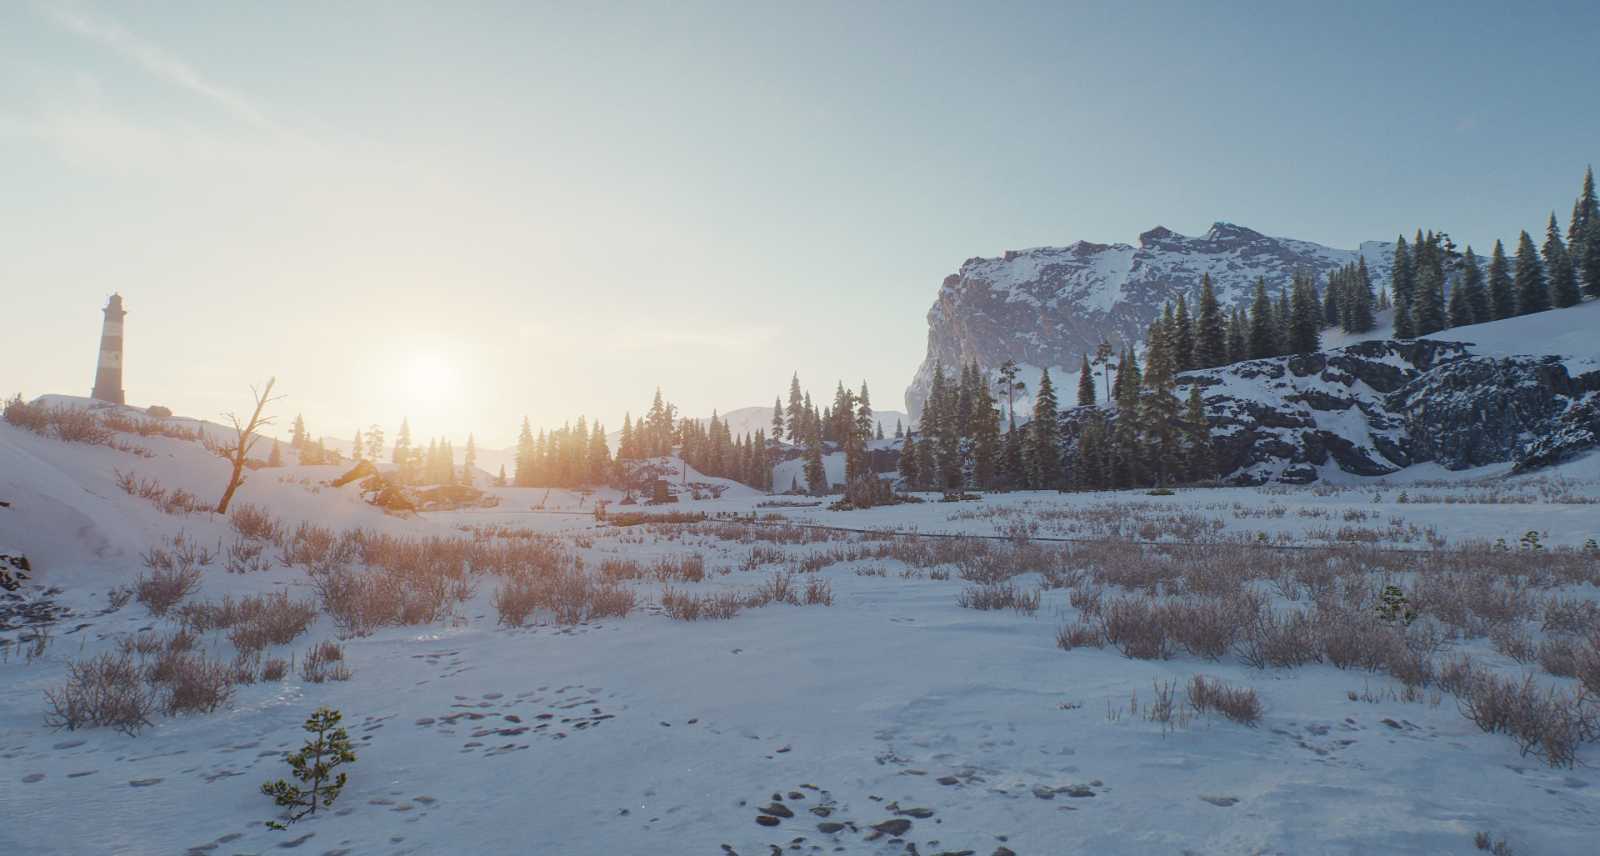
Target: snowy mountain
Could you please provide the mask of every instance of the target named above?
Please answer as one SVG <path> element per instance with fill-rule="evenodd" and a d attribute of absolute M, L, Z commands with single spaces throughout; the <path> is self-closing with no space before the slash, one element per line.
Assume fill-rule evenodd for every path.
<path fill-rule="evenodd" d="M 1081 354 L 1092 353 L 1101 340 L 1139 343 L 1165 303 L 1180 294 L 1190 295 L 1191 306 L 1202 275 L 1209 273 L 1220 302 L 1227 308 L 1248 301 L 1258 277 L 1264 277 L 1274 292 L 1301 268 L 1321 275 L 1364 257 L 1376 288 L 1387 284 L 1393 251 L 1392 242 L 1365 242 L 1357 250 L 1343 250 L 1294 239 L 1271 237 L 1238 225 L 1218 221 L 1201 237 L 1184 236 L 1160 226 L 1140 234 L 1137 245 L 1075 242 L 1065 246 L 1008 251 L 998 258 L 971 258 L 945 280 L 928 315 L 929 331 L 926 357 L 905 394 L 908 412 L 919 416 L 936 364 L 951 368 L 974 359 L 989 373 L 1010 358 L 1029 368 L 1034 376 L 1048 366 L 1059 388 L 1070 389 L 1059 375 L 1076 372 Z"/>

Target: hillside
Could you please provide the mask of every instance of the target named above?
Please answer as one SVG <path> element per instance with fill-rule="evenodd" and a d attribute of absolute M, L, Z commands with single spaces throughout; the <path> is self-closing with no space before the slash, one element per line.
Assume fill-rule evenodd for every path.
<path fill-rule="evenodd" d="M 1236 224 L 1217 222 L 1202 236 L 1185 236 L 1159 226 L 1140 235 L 1137 244 L 1074 242 L 1066 246 L 1009 251 L 997 258 L 971 258 L 944 280 L 927 318 L 929 330 L 926 356 L 905 394 L 907 411 L 918 416 L 936 365 L 950 368 L 975 359 L 988 372 L 1010 359 L 1025 366 L 1030 377 L 1049 367 L 1062 389 L 1065 375 L 1075 376 L 1081 354 L 1092 353 L 1101 340 L 1139 343 L 1164 304 L 1182 294 L 1193 296 L 1203 274 L 1210 274 L 1220 303 L 1228 308 L 1245 302 L 1259 277 L 1274 285 L 1286 282 L 1297 269 L 1322 275 L 1365 257 L 1375 288 L 1387 284 L 1394 244 L 1380 241 L 1364 243 L 1355 250 L 1336 249 L 1306 241 L 1268 236 Z"/>

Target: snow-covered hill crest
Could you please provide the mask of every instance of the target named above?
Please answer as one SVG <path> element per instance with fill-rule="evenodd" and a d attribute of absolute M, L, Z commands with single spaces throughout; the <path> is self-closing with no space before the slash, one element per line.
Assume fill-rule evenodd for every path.
<path fill-rule="evenodd" d="M 927 355 L 906 393 L 907 411 L 918 416 L 936 365 L 952 368 L 974 359 L 988 372 L 1009 359 L 1036 366 L 1076 368 L 1081 354 L 1092 353 L 1102 338 L 1117 342 L 1139 342 L 1165 303 L 1180 294 L 1194 295 L 1203 274 L 1210 274 L 1220 302 L 1227 308 L 1247 300 L 1259 276 L 1275 288 L 1301 269 L 1322 275 L 1364 257 L 1375 285 L 1387 284 L 1393 251 L 1391 242 L 1366 242 L 1355 250 L 1337 249 L 1306 241 L 1268 236 L 1238 225 L 1218 221 L 1202 236 L 1185 236 L 1159 226 L 1140 235 L 1136 245 L 1075 242 L 1066 246 L 1009 251 L 997 258 L 971 258 L 945 280 L 928 315 L 929 331 Z"/>

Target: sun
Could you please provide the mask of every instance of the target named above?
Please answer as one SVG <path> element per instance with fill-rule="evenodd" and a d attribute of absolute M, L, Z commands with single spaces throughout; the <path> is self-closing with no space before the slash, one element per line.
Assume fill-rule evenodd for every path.
<path fill-rule="evenodd" d="M 406 393 L 413 403 L 428 406 L 438 405 L 452 396 L 458 380 L 453 366 L 447 355 L 439 351 L 424 350 L 411 353 L 405 377 Z"/>

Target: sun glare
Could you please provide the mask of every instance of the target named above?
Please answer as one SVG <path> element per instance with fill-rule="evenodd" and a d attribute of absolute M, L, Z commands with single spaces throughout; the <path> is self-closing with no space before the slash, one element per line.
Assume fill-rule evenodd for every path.
<path fill-rule="evenodd" d="M 437 404 L 449 395 L 457 381 L 448 357 L 438 351 L 421 351 L 412 355 L 406 379 L 408 392 L 414 401 L 424 404 Z"/>

